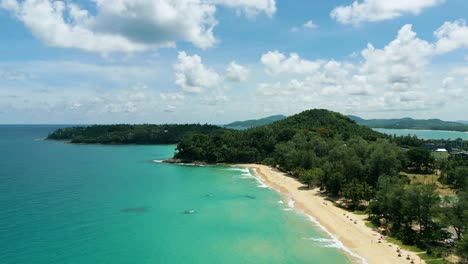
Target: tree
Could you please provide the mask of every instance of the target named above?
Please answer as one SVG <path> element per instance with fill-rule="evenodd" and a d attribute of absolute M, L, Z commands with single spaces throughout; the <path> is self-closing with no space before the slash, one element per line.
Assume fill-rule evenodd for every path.
<path fill-rule="evenodd" d="M 434 158 L 431 156 L 430 152 L 423 149 L 419 147 L 414 147 L 409 150 L 406 153 L 410 164 L 409 165 L 416 168 L 416 171 L 420 172 L 424 168 L 427 172 L 429 168 L 434 162 Z"/>
<path fill-rule="evenodd" d="M 461 239 L 464 234 L 468 228 L 468 192 L 460 192 L 454 197 L 445 197 L 442 202 L 440 210 L 440 218 L 442 222 L 446 225 L 453 227 L 456 233 L 458 239 Z"/>
<path fill-rule="evenodd" d="M 456 242 L 455 246 L 456 252 L 458 257 L 460 257 L 460 263 L 468 263 L 468 239 L 464 238 Z"/>
<path fill-rule="evenodd" d="M 299 177 L 299 181 L 307 185 L 307 186 L 310 190 L 310 187 L 318 185 L 320 180 L 321 179 L 323 175 L 323 171 L 319 168 L 312 168 L 314 169 L 306 170 L 301 172 Z"/>
<path fill-rule="evenodd" d="M 371 198 L 372 192 L 372 187 L 370 186 L 365 182 L 360 181 L 356 179 L 354 179 L 349 182 L 345 184 L 344 185 L 342 189 L 343 189 L 343 196 L 346 198 L 351 200 L 353 208 L 355 208 L 359 206 L 362 200 L 368 200 Z"/>

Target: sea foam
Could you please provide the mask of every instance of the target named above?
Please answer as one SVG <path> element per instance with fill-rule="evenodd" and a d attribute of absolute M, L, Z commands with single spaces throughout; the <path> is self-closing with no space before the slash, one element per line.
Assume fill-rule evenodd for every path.
<path fill-rule="evenodd" d="M 312 216 L 309 215 L 304 212 L 301 213 L 303 213 L 308 217 L 310 221 L 314 223 L 316 225 L 331 237 L 331 239 L 323 239 L 322 242 L 326 241 L 328 246 L 326 247 L 332 247 L 337 248 L 344 251 L 350 255 L 358 259 L 364 264 L 368 264 L 367 260 L 363 257 L 355 253 L 345 246 L 343 244 L 335 235 L 330 232 L 322 225 Z M 318 241 L 316 238 L 314 241 Z"/>

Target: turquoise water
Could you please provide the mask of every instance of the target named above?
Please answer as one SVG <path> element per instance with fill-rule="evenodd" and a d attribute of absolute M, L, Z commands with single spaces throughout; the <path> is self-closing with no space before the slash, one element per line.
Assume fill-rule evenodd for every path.
<path fill-rule="evenodd" d="M 391 129 L 377 128 L 373 128 L 373 130 L 383 133 L 393 135 L 404 135 L 402 136 L 411 135 L 415 135 L 421 139 L 455 139 L 460 138 L 468 141 L 468 132 L 447 131 L 431 130 L 425 130 L 403 129 Z"/>
<path fill-rule="evenodd" d="M 225 166 L 207 167 L 172 165 L 153 162 L 172 156 L 174 146 L 119 146 L 75 145 L 34 139 L 45 137 L 55 126 L 0 126 L 0 228 L 0 264 L 45 263 L 205 263 L 350 263 L 343 251 L 337 248 L 335 242 L 304 216 L 289 210 L 279 194 L 256 181 L 247 170 Z M 195 210 L 195 214 L 182 214 L 186 210 Z"/>

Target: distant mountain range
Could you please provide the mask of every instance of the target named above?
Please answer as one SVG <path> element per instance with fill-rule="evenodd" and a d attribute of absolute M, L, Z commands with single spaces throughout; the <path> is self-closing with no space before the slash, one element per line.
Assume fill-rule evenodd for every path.
<path fill-rule="evenodd" d="M 460 131 L 468 131 L 468 124 L 460 123 L 462 122 L 445 121 L 438 119 L 433 119 L 421 120 L 409 118 L 393 119 L 369 119 L 367 120 L 356 116 L 348 115 L 348 117 L 355 121 L 358 125 L 364 125 L 373 128 L 401 129 L 439 130 Z"/>
<path fill-rule="evenodd" d="M 270 124 L 272 123 L 286 118 L 286 116 L 282 115 L 272 115 L 274 116 L 269 116 L 264 118 L 242 121 L 237 121 L 224 125 L 224 127 L 234 129 L 246 129 Z"/>
<path fill-rule="evenodd" d="M 406 118 L 394 119 L 364 119 L 357 116 L 349 115 L 347 116 L 358 124 L 373 128 L 400 129 L 440 130 L 457 131 L 468 131 L 468 121 L 445 121 L 438 119 L 429 119 L 425 120 L 421 119 Z M 283 119 L 287 118 L 287 116 L 281 115 L 272 115 L 264 118 L 233 122 L 229 124 L 224 125 L 224 127 L 234 129 L 246 129 L 270 124 Z"/>

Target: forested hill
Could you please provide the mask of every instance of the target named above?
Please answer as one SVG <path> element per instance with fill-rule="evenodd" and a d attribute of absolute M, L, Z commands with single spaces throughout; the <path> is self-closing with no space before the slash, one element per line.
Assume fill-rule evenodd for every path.
<path fill-rule="evenodd" d="M 323 109 L 313 109 L 300 113 L 279 121 L 272 124 L 271 127 L 275 129 L 281 129 L 286 128 L 300 130 L 311 131 L 329 137 L 341 136 L 345 139 L 358 136 L 367 139 L 375 140 L 377 138 L 382 136 L 381 134 L 372 130 L 367 127 L 359 125 L 350 118 L 339 113 Z"/>
<path fill-rule="evenodd" d="M 303 147 L 308 146 L 310 141 L 320 141 L 319 145 L 327 144 L 327 142 L 341 142 L 352 138 L 356 138 L 370 141 L 374 141 L 385 136 L 367 127 L 357 125 L 354 121 L 349 118 L 338 113 L 320 109 L 316 109 L 306 111 L 276 122 L 272 124 L 244 130 L 237 131 L 233 130 L 226 130 L 213 135 L 193 135 L 184 138 L 177 148 L 178 152 L 175 158 L 187 161 L 203 161 L 212 163 L 221 162 L 235 163 L 240 162 L 262 162 L 266 160 L 272 160 L 279 148 L 285 144 L 294 144 L 295 140 L 305 141 Z"/>
<path fill-rule="evenodd" d="M 409 118 L 393 119 L 371 119 L 367 120 L 359 117 L 349 115 L 351 116 L 347 116 L 352 119 L 361 125 L 367 126 L 373 128 L 401 129 L 416 129 L 439 130 L 462 131 L 468 131 L 468 124 L 464 124 L 459 122 L 448 121 L 444 121 L 439 119 L 433 119 L 421 120 Z"/>
<path fill-rule="evenodd" d="M 255 119 L 243 121 L 239 121 L 233 122 L 225 125 L 223 126 L 227 128 L 238 129 L 244 129 L 256 127 L 270 124 L 272 123 L 286 118 L 286 116 L 282 115 L 275 115 L 271 116 L 259 119 Z"/>
<path fill-rule="evenodd" d="M 47 139 L 58 140 L 68 140 L 72 143 L 103 144 L 175 144 L 181 141 L 183 137 L 191 134 L 195 134 L 199 133 L 208 135 L 214 132 L 227 130 L 218 126 L 211 125 L 189 124 L 175 124 L 153 125 L 146 124 L 138 125 L 132 125 L 122 124 L 120 125 L 103 125 L 81 126 L 61 128 L 48 135 Z"/>

